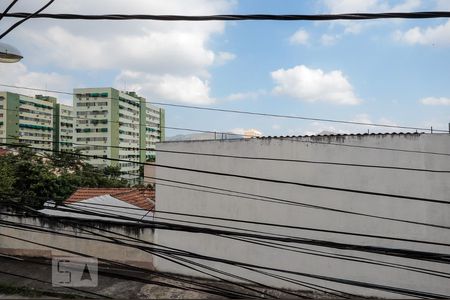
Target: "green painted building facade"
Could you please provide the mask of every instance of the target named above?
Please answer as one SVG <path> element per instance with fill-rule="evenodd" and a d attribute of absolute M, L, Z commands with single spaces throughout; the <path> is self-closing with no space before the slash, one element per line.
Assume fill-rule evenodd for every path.
<path fill-rule="evenodd" d="M 140 163 L 154 160 L 156 143 L 164 140 L 164 117 L 164 110 L 147 103 L 145 98 L 139 96 L 133 92 L 123 92 L 110 87 L 103 88 L 90 88 L 74 89 L 74 98 L 73 98 L 75 117 L 74 145 L 86 154 L 96 156 L 90 163 L 97 166 L 119 166 L 122 173 L 122 177 L 132 184 L 142 183 L 143 179 L 140 175 Z M 116 159 L 112 161 L 108 159 Z"/>
<path fill-rule="evenodd" d="M 54 97 L 38 95 L 32 97 L 10 92 L 0 92 L 0 140 L 4 143 L 23 143 L 42 150 L 53 150 L 57 144 L 59 132 L 59 119 L 55 119 L 55 115 L 57 110 L 58 105 Z"/>
<path fill-rule="evenodd" d="M 113 88 L 93 88 L 75 89 L 73 99 L 74 107 L 57 103 L 56 98 L 39 95 L 32 97 L 10 92 L 0 92 L 0 143 L 23 143 L 42 150 L 66 151 L 80 148 L 85 154 L 97 156 L 89 161 L 93 165 L 100 166 L 119 166 L 125 178 L 132 184 L 142 183 L 143 179 L 139 171 L 140 163 L 155 160 L 155 154 L 156 143 L 164 141 L 165 133 L 165 114 L 164 110 L 148 103 L 145 98 L 139 96 L 133 92 L 123 92 Z M 108 160 L 110 157 L 116 161 Z"/>

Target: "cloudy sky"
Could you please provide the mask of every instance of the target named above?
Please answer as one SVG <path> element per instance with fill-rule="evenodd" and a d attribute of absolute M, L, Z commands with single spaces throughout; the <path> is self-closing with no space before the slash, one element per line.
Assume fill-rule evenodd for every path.
<path fill-rule="evenodd" d="M 450 19 L 316 22 L 285 22 L 265 21 L 178 23 L 151 21 L 68 21 L 41 19 L 28 21 L 3 39 L 21 50 L 25 58 L 20 64 L 0 64 L 0 83 L 67 91 L 77 87 L 111 86 L 134 91 L 152 101 L 195 105 L 202 106 L 374 123 L 381 123 L 446 129 L 450 120 Z M 450 10 L 450 0 L 244 0 L 56 0 L 47 12 L 95 14 L 117 13 L 142 14 L 196 14 L 255 13 L 294 14 L 442 10 Z M 269 135 L 314 134 L 322 131 L 349 132 L 383 131 L 383 129 L 315 122 L 229 114 L 167 107 L 167 126 L 238 132 L 252 128 Z M 39 0 L 21 0 L 11 11 L 34 11 L 47 2 Z M 0 29 L 5 30 L 15 19 L 4 18 L 0 23 Z M 61 102 L 72 103 L 70 98 L 59 95 Z M 4 9 L 9 1 L 2 1 L 0 9 Z M 170 131 L 169 135 L 186 133 Z"/>

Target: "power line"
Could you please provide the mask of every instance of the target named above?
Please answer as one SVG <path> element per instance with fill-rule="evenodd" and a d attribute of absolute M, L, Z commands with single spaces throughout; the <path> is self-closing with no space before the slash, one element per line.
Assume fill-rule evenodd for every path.
<path fill-rule="evenodd" d="M 305 254 L 321 256 L 360 262 L 391 267 L 396 268 L 403 269 L 445 278 L 450 278 L 450 273 L 442 272 L 399 264 L 382 262 L 377 260 L 369 259 L 355 256 L 343 255 L 294 246 L 281 244 L 272 242 L 266 242 L 256 241 L 252 239 L 239 238 L 235 238 L 227 236 L 226 238 L 244 241 L 250 243 L 254 243 L 270 247 L 274 247 L 280 249 L 297 252 Z M 157 217 L 152 218 L 157 219 L 200 225 L 204 225 L 222 228 L 238 230 L 257 233 L 261 233 L 279 236 L 290 237 L 288 236 L 244 228 L 226 226 L 208 223 L 203 223 L 191 221 L 187 221 L 183 219 L 176 219 Z M 91 209 L 90 204 L 94 205 L 96 203 L 82 203 L 76 204 L 74 203 L 69 206 L 64 206 L 71 209 L 73 207 L 79 207 Z M 169 212 L 162 212 L 167 214 L 195 216 L 200 218 L 217 219 L 213 217 L 209 217 Z M 105 214 L 105 211 L 117 212 L 117 211 L 106 209 L 100 204 L 96 204 L 102 206 L 100 211 L 94 208 L 92 211 Z M 300 251 L 297 249 L 310 251 L 311 252 Z M 108 215 L 114 216 L 114 214 L 106 213 Z M 161 213 L 161 211 L 154 211 L 157 213 Z M 80 211 L 85 212 L 87 211 L 81 209 Z M 240 220 L 236 221 L 240 223 Z M 281 247 L 275 247 L 277 246 L 283 246 Z"/>
<path fill-rule="evenodd" d="M 206 274 L 206 273 L 197 269 L 187 266 L 184 264 L 174 260 L 167 257 L 167 252 L 165 255 L 159 254 L 154 251 L 150 251 L 146 251 L 149 252 L 153 254 L 154 255 L 173 262 L 195 270 L 201 273 Z M 189 263 L 201 266 L 210 270 L 215 270 L 215 271 L 226 275 L 230 277 L 230 273 L 227 273 L 207 266 L 197 263 L 184 259 L 180 259 L 178 260 L 188 261 Z M 276 290 L 278 290 L 279 289 L 272 287 L 266 286 L 252 280 L 246 279 L 239 276 L 233 275 L 231 274 L 233 278 L 243 279 L 252 283 L 268 288 Z M 283 294 L 288 294 L 301 297 L 302 298 L 304 298 L 299 295 L 288 291 L 280 290 Z M 310 284 L 310 288 L 317 290 L 322 291 L 329 294 L 329 292 L 317 289 L 317 285 Z M 147 244 L 149 244 L 160 247 L 160 245 L 158 245 L 144 241 L 136 239 L 134 239 L 140 242 L 144 242 Z M 228 281 L 213 275 L 209 274 L 207 275 L 212 276 L 221 280 L 224 281 L 228 282 Z M 118 234 L 118 233 L 110 231 L 104 229 L 100 229 L 100 230 L 116 234 Z M 114 239 L 109 236 L 103 236 L 102 234 L 103 237 L 111 239 L 112 239 L 114 242 L 115 238 Z M 125 244 L 125 245 L 130 246 L 134 248 L 137 248 L 136 246 L 134 245 Z M 234 282 L 229 282 L 233 284 L 240 286 L 240 285 Z M 138 248 L 139 249 L 144 251 L 146 250 L 141 247 Z M 264 292 L 258 291 L 257 290 L 258 294 L 262 293 L 265 294 Z M 44 231 L 48 231 L 49 230 L 44 230 L 41 228 L 37 228 Z M 54 232 L 53 233 L 60 234 L 62 233 Z M 72 237 L 78 238 L 78 236 L 74 236 Z M 323 287 L 321 288 L 325 289 L 329 288 Z M 250 295 L 243 295 L 248 297 Z M 164 246 L 163 246 L 165 248 L 169 248 Z M 335 294 L 334 294 L 336 296 L 340 296 Z M 247 289 L 249 288 L 243 287 Z M 305 284 L 302 285 L 305 286 Z M 240 296 L 242 297 L 242 294 Z M 98 229 L 100 228 L 95 228 Z M 173 249 L 175 248 L 170 248 Z"/>
<path fill-rule="evenodd" d="M 160 247 L 179 252 L 181 251 L 178 249 L 160 245 L 138 239 L 132 239 L 136 241 L 151 245 L 153 247 L 144 247 L 126 243 L 118 242 L 116 238 L 99 234 L 85 229 L 81 229 L 95 236 L 100 236 L 111 240 L 111 242 L 145 251 L 162 258 L 195 270 L 221 280 L 245 289 L 251 290 L 255 290 L 241 285 L 235 282 L 231 282 L 225 279 L 206 273 L 195 268 L 190 267 L 166 257 L 167 256 L 174 257 L 167 253 L 164 254 L 158 253 L 154 247 Z M 281 291 L 283 293 L 293 295 L 293 293 L 264 285 L 254 281 L 238 276 L 209 267 L 201 264 L 195 263 L 189 260 L 183 259 L 181 260 L 186 261 L 219 273 L 225 275 L 242 280 L 251 282 L 251 283 L 259 285 L 267 289 L 268 288 Z M 34 226 L 36 230 L 40 231 L 53 233 L 76 238 L 92 240 L 92 238 L 86 237 L 81 237 L 73 235 L 62 234 L 61 232 L 55 231 Z M 6 226 L 13 226 L 20 229 L 18 230 L 30 230 L 29 227 L 34 227 L 30 225 L 17 224 L 13 222 L 3 221 L 0 220 L 0 223 L 6 223 Z M 99 230 L 122 236 L 121 234 L 101 228 L 87 226 Z M 47 245 L 47 247 L 53 248 L 62 251 L 66 251 L 70 253 L 78 253 L 76 252 L 64 250 Z M 42 244 L 25 240 L 20 238 L 15 238 L 16 239 L 39 245 L 43 245 Z M 241 297 L 244 296 L 248 297 L 248 294 L 241 294 L 237 292 L 231 292 Z M 261 294 L 268 294 L 263 291 L 255 291 Z M 194 254 L 190 252 L 182 251 L 183 253 Z M 61 223 L 61 219 L 56 221 Z M 104 240 L 99 240 L 103 242 L 108 242 Z M 0 234 L 0 235 L 7 236 L 6 234 Z M 294 294 L 294 295 L 298 296 L 300 295 Z M 14 238 L 11 236 L 8 237 Z"/>
<path fill-rule="evenodd" d="M 175 250 L 170 250 L 170 249 L 172 247 L 161 246 L 169 250 L 156 249 L 154 248 L 149 249 L 153 254 L 160 253 L 175 255 L 177 257 L 181 256 L 188 257 L 197 258 L 204 260 L 222 263 L 248 269 L 248 267 L 285 273 L 312 278 L 320 279 L 328 281 L 340 283 L 348 285 L 354 285 L 362 287 L 382 290 L 397 293 L 409 295 L 429 295 L 427 296 L 433 295 L 433 297 L 444 297 L 441 295 L 428 293 L 393 287 L 386 286 L 364 282 L 331 277 L 306 273 L 284 270 L 262 266 L 258 266 L 246 263 L 233 261 L 209 256 L 201 255 L 195 253 L 177 250 L 178 249 L 172 248 Z M 106 236 L 104 237 L 112 239 Z M 137 247 L 134 244 L 133 247 Z M 140 246 L 139 249 L 143 249 Z"/>
<path fill-rule="evenodd" d="M 334 143 L 330 141 L 326 142 L 315 140 L 313 136 L 309 136 L 299 137 L 294 136 L 290 137 L 273 137 L 276 139 L 285 140 L 310 144 L 328 145 L 363 149 L 370 149 L 388 151 L 429 155 L 438 156 L 450 156 L 450 153 L 446 153 L 429 151 L 414 150 L 408 149 L 391 148 L 371 146 L 354 145 L 341 143 Z M 162 126 L 160 125 L 161 128 L 177 130 L 184 131 L 205 133 L 218 134 L 225 136 L 253 137 L 253 136 L 217 131 L 196 129 L 180 127 Z M 137 126 L 147 126 L 147 124 L 139 123 L 135 123 L 120 121 L 106 120 L 107 123 L 115 123 L 132 125 Z M 85 118 L 70 116 L 63 116 L 70 118 L 80 120 L 87 120 L 98 121 L 99 119 L 85 117 Z M 0 110 L 20 112 L 20 110 L 10 109 L 6 109 L 4 108 Z M 260 137 L 257 139 L 272 139 L 272 137 Z M 63 115 L 56 114 L 53 116 L 61 116 Z M 300 138 L 307 138 L 307 140 L 299 139 Z M 89 145 L 87 144 L 80 144 L 83 145 Z M 105 144 L 100 146 L 106 146 Z M 418 133 L 412 133 L 415 134 L 420 134 Z M 108 99 L 115 100 L 110 98 Z"/>
<path fill-rule="evenodd" d="M 153 163 L 149 163 L 113 158 L 105 158 L 101 156 L 76 153 L 63 151 L 59 151 L 48 149 L 8 143 L 0 143 L 0 145 L 11 146 L 21 148 L 27 148 L 50 152 L 56 152 L 74 155 L 82 157 L 95 158 L 112 161 L 132 163 L 142 165 L 150 165 L 158 167 L 181 171 L 191 172 L 219 176 L 229 177 L 255 181 L 268 182 L 272 183 L 299 186 L 315 189 L 331 190 L 348 193 L 364 194 L 367 195 L 385 197 L 416 201 L 429 202 L 439 204 L 450 204 L 450 201 L 429 198 L 395 194 L 384 193 L 380 192 L 346 188 L 298 182 L 277 179 L 249 176 L 240 174 L 228 173 L 206 170 L 187 168 Z"/>
<path fill-rule="evenodd" d="M 183 254 L 186 254 L 186 251 L 183 251 Z M 164 247 L 166 247 L 165 245 Z"/>
<path fill-rule="evenodd" d="M 354 285 L 367 288 L 373 288 L 392 292 L 397 293 L 409 295 L 426 295 L 441 298 L 446 296 L 441 295 L 421 292 L 405 289 L 380 285 L 369 283 L 350 280 L 342 279 L 319 275 L 283 270 L 261 266 L 252 265 L 246 263 L 233 261 L 225 259 L 217 258 L 209 256 L 201 255 L 195 253 L 191 253 L 184 251 L 176 250 L 172 250 L 152 249 L 153 253 L 167 253 L 178 256 L 182 256 L 202 259 L 203 260 L 213 261 L 232 265 L 242 267 L 250 267 L 280 272 L 313 278 L 321 279 L 329 281 L 341 283 L 343 284 Z M 163 246 L 165 248 L 169 248 L 171 247 Z"/>
<path fill-rule="evenodd" d="M 165 184 L 157 182 L 155 185 L 172 187 L 173 188 L 178 188 L 186 190 L 190 190 L 207 193 L 223 195 L 226 196 L 265 202 L 296 206 L 313 209 L 318 209 L 333 212 L 354 215 L 366 217 L 403 223 L 415 225 L 427 226 L 428 227 L 444 229 L 450 229 L 450 227 L 441 225 L 420 222 L 409 220 L 385 217 L 379 215 L 375 215 L 355 212 L 346 210 L 335 209 L 323 206 L 309 204 L 295 201 L 291 201 L 279 198 L 265 196 L 254 194 L 246 193 L 230 190 L 222 189 L 214 187 L 201 185 L 201 187 L 216 190 L 231 192 L 229 193 L 216 192 L 202 189 L 197 189 L 184 186 Z M 154 211 L 156 212 L 166 214 L 172 214 L 181 216 L 200 217 L 207 217 L 205 216 L 176 212 L 172 212 L 161 210 Z M 198 186 L 198 185 L 185 182 L 179 182 L 171 180 L 147 176 L 143 178 L 152 178 L 161 181 L 174 182 L 190 186 Z M 102 206 L 121 208 L 123 207 L 113 205 L 101 204 Z M 83 203 L 86 205 L 100 205 L 100 204 L 90 203 Z M 140 209 L 129 208 L 129 210 L 138 210 Z M 253 197 L 247 196 L 249 195 L 253 195 Z M 229 194 L 234 193 L 236 194 Z"/>
<path fill-rule="evenodd" d="M 278 224 L 265 222 L 251 221 L 239 219 L 224 218 L 220 217 L 208 216 L 203 216 L 199 215 L 195 217 L 206 219 L 246 224 L 267 226 L 275 228 L 292 229 L 303 231 L 309 231 L 342 235 L 348 235 L 367 238 L 376 239 L 382 239 L 394 241 L 407 242 L 422 244 L 441 246 L 450 247 L 450 243 L 443 243 L 430 241 L 418 240 L 403 238 L 380 235 L 365 234 L 361 233 L 353 232 L 332 230 L 290 225 L 282 224 Z M 110 213 L 105 213 L 101 211 L 95 210 L 87 210 L 79 208 L 81 206 L 74 206 L 76 207 L 69 206 L 65 206 L 70 209 L 53 208 L 53 210 L 59 211 L 57 210 L 68 212 L 73 212 L 72 209 L 80 211 L 89 214 L 94 213 L 94 215 L 105 216 L 113 216 L 121 218 L 123 216 L 119 215 Z M 291 236 L 283 236 L 289 238 L 295 238 L 297 237 Z M 162 222 L 160 223 L 154 223 L 157 224 L 169 224 Z M 152 221 L 147 221 L 144 223 L 149 223 Z M 205 225 L 215 225 L 211 224 L 202 224 Z M 177 215 L 176 212 L 172 214 Z M 132 219 L 127 217 L 126 217 L 126 219 Z M 183 214 L 177 214 L 182 216 Z M 235 229 L 240 229 L 238 228 L 232 228 Z"/>
<path fill-rule="evenodd" d="M 362 20 L 385 19 L 419 19 L 442 18 L 450 18 L 450 12 L 444 11 L 427 11 L 423 12 L 398 12 L 376 13 L 358 13 L 336 14 L 285 14 L 281 15 L 267 14 L 234 14 L 212 15 L 156 15 L 134 14 L 116 14 L 94 15 L 70 14 L 38 14 L 34 15 L 27 13 L 13 13 L 5 14 L 4 17 L 17 18 L 23 18 L 28 17 L 67 20 L 112 20 L 116 21 L 127 20 L 145 20 L 168 21 L 241 21 L 245 20 L 262 21 L 268 20 L 273 21 L 322 21 L 345 20 Z"/>
<path fill-rule="evenodd" d="M 340 120 L 321 118 L 316 118 L 303 116 L 287 115 L 276 114 L 257 112 L 227 109 L 206 107 L 187 105 L 175 104 L 164 102 L 150 102 L 148 101 L 145 103 L 167 106 L 182 108 L 201 110 L 230 113 L 252 115 L 267 117 L 294 119 L 313 121 L 347 124 L 367 126 L 378 127 L 395 128 L 412 130 L 421 131 L 430 131 L 430 128 L 417 127 L 405 126 L 401 126 L 386 124 L 380 124 Z M 13 85 L 4 84 L 0 84 L 0 86 L 22 89 L 32 90 L 46 92 L 55 93 L 59 93 L 67 95 L 71 95 L 76 96 L 76 93 L 67 92 L 54 90 L 40 89 Z M 448 130 L 438 129 L 433 129 L 433 132 L 439 132 L 448 133 Z M 116 100 L 118 101 L 120 99 L 105 97 L 101 97 L 104 99 Z"/>
<path fill-rule="evenodd" d="M 422 172 L 441 173 L 450 173 L 450 170 L 437 170 L 416 168 L 400 167 L 396 166 L 376 165 L 365 164 L 345 163 L 340 162 L 320 161 L 312 160 L 292 159 L 272 157 L 257 157 L 251 156 L 233 155 L 212 153 L 198 152 L 183 151 L 169 150 L 156 149 L 155 152 L 190 155 L 207 156 L 212 157 L 229 158 L 247 160 L 276 161 L 274 162 L 288 162 L 314 164 L 335 165 L 340 166 L 355 167 L 370 168 L 391 169 L 395 170 L 414 171 Z"/>
<path fill-rule="evenodd" d="M 238 297 L 243 298 L 249 297 L 249 295 L 231 291 L 219 288 L 212 285 L 204 284 L 197 282 L 193 280 L 189 281 L 188 280 L 184 280 L 180 277 L 172 276 L 163 276 L 163 274 L 157 274 L 164 278 L 168 278 L 172 280 L 195 286 L 202 286 L 208 288 L 206 289 L 197 288 L 191 287 L 187 287 L 184 285 L 180 285 L 172 284 L 155 280 L 152 280 L 140 277 L 128 275 L 123 274 L 123 272 L 119 273 L 114 273 L 110 271 L 111 267 L 107 267 L 109 268 L 105 270 L 99 268 L 98 273 L 99 275 L 103 275 L 107 277 L 136 282 L 138 282 L 160 286 L 190 291 L 196 291 L 214 295 L 218 296 L 222 296 L 228 298 L 234 298 Z M 29 279 L 34 280 L 38 280 L 32 278 L 26 277 L 22 275 L 17 275 L 17 277 Z M 111 298 L 107 296 L 93 293 L 94 295 L 109 298 Z M 41 265 L 49 265 L 44 263 L 40 263 L 33 261 L 33 263 L 37 263 Z M 134 267 L 130 265 L 126 265 L 127 268 Z M 44 245 L 49 248 L 54 248 L 48 245 Z M 80 290 L 80 292 L 89 293 L 86 291 Z M 130 271 L 129 269 L 123 270 L 124 271 Z M 146 273 L 150 273 L 148 269 Z M 10 273 L 8 274 L 14 276 L 14 275 Z M 29 241 L 25 242 L 33 243 Z M 223 292 L 219 292 L 222 290 Z"/>
<path fill-rule="evenodd" d="M 427 223 L 403 219 L 386 217 L 384 216 L 338 209 L 296 201 L 288 200 L 276 197 L 271 197 L 263 195 L 242 192 L 234 190 L 214 187 L 212 186 L 197 184 L 186 182 L 144 175 L 143 178 L 150 178 L 159 181 L 181 184 L 184 186 L 169 184 L 164 184 L 159 182 L 155 183 L 156 185 L 165 186 L 187 190 L 191 190 L 204 193 L 215 194 L 230 197 L 235 197 L 257 201 L 273 203 L 278 204 L 295 206 L 322 210 L 336 213 L 340 213 L 377 219 L 403 223 L 443 229 L 449 229 L 448 226 Z M 129 172 L 124 172 L 122 171 L 119 173 L 131 175 L 138 177 L 136 174 Z M 178 213 L 178 215 L 193 216 L 200 217 L 197 215 L 193 215 Z M 105 205 L 108 206 L 115 207 L 112 205 Z M 192 188 L 197 187 L 199 188 Z"/>
<path fill-rule="evenodd" d="M 178 127 L 174 127 L 158 125 L 158 127 L 162 128 L 169 129 L 184 131 L 198 132 L 205 133 L 220 134 L 226 136 L 248 136 L 250 135 L 232 133 L 228 132 L 224 132 L 208 130 L 203 130 L 187 128 Z M 110 120 L 106 120 L 107 123 L 114 123 L 131 125 L 138 126 L 147 126 L 150 124 L 148 124 L 137 122 L 131 123 L 133 122 L 118 121 Z M 67 118 L 79 120 L 85 120 L 98 121 L 102 119 L 90 118 L 86 117 L 82 118 L 82 117 L 69 116 L 57 114 L 53 114 L 53 116 L 57 116 Z M 21 112 L 20 110 L 4 108 L 1 108 L 0 110 L 6 111 L 10 111 Z"/>
<path fill-rule="evenodd" d="M 405 269 L 420 272 L 418 273 L 423 273 L 447 278 L 447 276 L 443 276 L 439 274 L 447 274 L 449 273 L 444 273 L 437 271 L 420 268 L 417 268 L 403 265 L 399 264 L 392 264 L 394 267 L 398 267 L 401 269 Z M 353 258 L 362 259 L 359 257 L 343 255 L 337 255 L 343 258 Z M 369 263 L 374 262 L 379 262 L 379 261 L 371 259 L 367 260 L 369 261 L 363 261 L 359 260 L 358 262 L 365 262 Z M 146 243 L 147 244 L 152 245 L 154 244 L 149 242 L 136 239 L 132 239 L 137 241 Z M 390 264 L 391 263 L 386 263 L 382 262 L 381 264 L 386 267 L 386 264 Z M 59 218 L 55 221 L 62 222 L 64 221 Z M 323 253 L 328 253 L 326 252 L 320 251 L 316 251 L 314 252 Z M 102 214 L 90 213 L 89 214 L 96 215 L 100 215 Z M 172 247 L 162 246 L 165 248 L 170 248 Z M 114 233 L 120 235 L 122 236 L 122 234 Z M 104 230 L 102 231 L 107 231 L 108 233 L 108 230 Z M 274 244 L 273 242 L 269 244 Z M 297 248 L 295 247 L 290 247 L 293 248 Z M 303 248 L 298 248 L 301 249 L 305 249 Z M 428 272 L 423 272 L 423 271 L 427 271 Z M 249 231 L 251 230 L 247 230 L 245 231 Z M 311 249 L 307 249 L 305 250 L 309 250 Z M 110 232 L 113 233 L 115 232 Z M 337 254 L 332 254 L 335 255 Z"/>
<path fill-rule="evenodd" d="M 0 35 L 0 40 L 17 27 L 26 21 L 31 18 L 33 18 L 39 15 L 39 13 L 46 9 L 46 8 L 52 4 L 55 0 L 51 0 L 41 8 L 35 12 L 30 14 L 31 13 L 27 13 L 27 15 L 22 17 L 23 19 L 17 22 L 11 26 L 4 32 Z M 1 18 L 5 17 L 3 16 L 8 16 L 8 14 L 3 13 L 0 17 Z M 9 6 L 8 9 L 10 8 Z"/>
<path fill-rule="evenodd" d="M 148 176 L 144 175 L 143 177 L 153 179 L 159 181 L 181 184 L 184 186 L 169 184 L 165 184 L 158 182 L 154 184 L 158 185 L 187 190 L 190 190 L 205 193 L 221 195 L 231 197 L 235 197 L 257 201 L 273 203 L 287 205 L 323 210 L 331 212 L 347 214 L 378 219 L 409 224 L 445 229 L 450 229 L 448 226 L 427 223 L 409 220 L 387 217 L 383 216 L 338 209 L 301 202 L 288 200 L 276 197 L 272 197 L 250 193 L 246 193 L 234 190 L 219 188 L 211 186 L 190 183 L 181 181 L 166 179 L 160 177 Z M 203 216 L 179 213 L 175 213 L 179 215 L 201 217 Z M 139 177 L 133 173 L 120 171 L 120 173 L 123 174 L 133 175 Z M 115 207 L 114 205 L 104 205 L 106 206 Z M 167 213 L 169 212 L 159 211 L 162 213 Z M 206 191 L 204 188 L 211 189 Z M 200 187 L 198 188 L 192 188 L 194 187 Z"/>
<path fill-rule="evenodd" d="M 0 17 L 0 22 L 6 13 L 7 14 L 12 7 L 19 1 L 17 0 L 13 0 L 7 7 L 3 12 L 2 16 L 1 14 Z"/>
<path fill-rule="evenodd" d="M 163 222 L 150 221 L 142 220 L 142 224 L 136 223 L 136 220 L 125 216 L 120 216 L 121 219 L 134 222 L 136 226 L 144 228 L 151 228 L 165 230 L 209 234 L 219 236 L 237 236 L 241 237 L 284 242 L 287 243 L 297 243 L 344 250 L 360 251 L 384 255 L 401 257 L 429 261 L 446 264 L 450 264 L 450 259 L 447 254 L 413 250 L 374 246 L 344 243 L 307 238 L 285 236 L 272 236 L 265 234 L 257 234 L 246 232 L 239 232 L 215 229 L 207 227 L 199 227 Z M 78 209 L 87 215 L 108 217 L 108 214 L 100 213 Z M 48 219 L 54 219 L 60 222 L 61 217 L 45 215 Z M 109 223 L 107 220 L 102 222 Z M 162 247 L 168 248 L 166 245 Z M 58 209 L 64 211 L 64 209 Z"/>
<path fill-rule="evenodd" d="M 193 288 L 180 287 L 180 286 L 168 284 L 169 287 L 193 290 L 224 296 L 231 295 L 243 297 L 250 295 L 231 291 L 206 284 L 198 283 L 192 280 L 184 280 L 175 276 L 145 269 L 101 258 L 98 258 L 100 261 L 115 265 L 121 266 L 135 270 L 140 270 L 152 273 L 156 273 L 160 276 L 195 285 L 207 287 L 211 289 L 210 291 Z M 49 245 L 36 242 L 5 234 L 0 233 L 0 236 L 4 236 L 10 238 L 37 245 L 42 246 L 61 251 L 86 257 L 93 257 L 83 253 Z M 60 232 L 41 228 L 35 228 L 39 231 L 80 239 L 95 240 L 94 238 L 75 236 L 77 235 L 64 234 Z M 0 220 L 0 222 L 5 226 L 15 227 L 17 229 L 26 231 L 29 226 L 13 222 L 9 222 Z M 142 248 L 132 244 L 118 243 L 116 239 L 96 233 L 95 235 L 110 239 L 114 242 L 122 245 L 142 250 Z M 158 284 L 159 282 L 136 277 L 126 276 L 134 280 L 152 284 L 165 285 L 165 283 Z M 114 276 L 123 276 L 118 278 L 124 278 L 123 274 L 109 273 Z M 108 243 L 108 240 L 97 240 L 99 241 Z M 213 291 L 222 291 L 221 294 Z M 89 230 L 83 229 L 85 231 L 90 232 Z M 227 295 L 224 291 L 229 292 Z"/>
<path fill-rule="evenodd" d="M 364 164 L 348 163 L 327 161 L 323 161 L 299 159 L 292 159 L 277 157 L 246 156 L 215 153 L 197 152 L 185 151 L 167 150 L 135 147 L 131 146 L 124 146 L 102 145 L 100 144 L 69 142 L 73 145 L 80 146 L 86 146 L 87 148 L 94 147 L 100 147 L 131 150 L 140 151 L 148 151 L 166 153 L 187 155 L 226 158 L 261 161 L 287 162 L 292 163 L 297 163 L 314 164 L 325 165 L 366 168 L 385 169 L 406 171 L 419 172 L 442 173 L 450 173 L 450 170 L 441 170 L 418 168 L 383 165 Z M 44 141 L 53 144 L 66 144 L 67 142 Z M 2 138 L 5 140 L 13 140 L 17 141 L 17 138 Z M 80 151 L 90 150 L 79 147 Z M 24 139 L 20 141 L 26 144 L 27 139 Z"/>
<path fill-rule="evenodd" d="M 52 285 L 52 281 L 46 281 L 39 278 L 32 277 L 24 275 L 12 273 L 0 270 L 0 273 L 3 274 L 14 277 L 35 281 L 46 284 Z M 100 297 L 102 298 L 113 299 L 113 298 L 108 296 L 96 293 L 70 287 L 65 287 L 65 288 L 79 292 L 80 292 L 84 293 L 88 295 Z M 44 295 L 53 297 L 56 296 L 60 297 L 63 296 L 59 293 L 55 295 L 54 293 L 48 292 L 43 292 Z"/>
<path fill-rule="evenodd" d="M 301 272 L 285 270 L 281 270 L 276 268 L 261 266 L 256 265 L 242 262 L 237 262 L 225 259 L 220 259 L 208 256 L 201 255 L 197 255 L 194 257 L 201 259 L 211 261 L 243 267 L 248 267 L 285 273 L 300 276 L 311 278 L 324 280 L 342 284 L 386 291 L 398 294 L 409 295 L 407 296 L 424 297 L 441 299 L 445 299 L 449 296 L 444 295 L 418 291 L 391 286 L 369 283 L 353 280 L 344 279 L 327 276 L 313 274 Z M 185 254 L 181 253 L 174 253 L 175 255 L 192 257 Z"/>
<path fill-rule="evenodd" d="M 220 112 L 240 114 L 252 115 L 268 117 L 281 118 L 294 119 L 303 120 L 324 122 L 345 124 L 358 125 L 377 127 L 395 128 L 413 130 L 425 130 L 429 132 L 430 128 L 413 127 L 407 126 L 403 126 L 384 124 L 370 123 L 351 121 L 340 120 L 308 117 L 304 116 L 286 115 L 257 112 L 227 109 L 214 108 L 187 105 L 173 104 L 161 102 L 151 102 L 158 105 L 160 105 L 202 110 Z M 432 130 L 438 132 L 443 132 L 448 133 L 448 130 L 436 130 Z"/>
<path fill-rule="evenodd" d="M 332 190 L 341 192 L 362 194 L 375 196 L 395 198 L 408 200 L 429 202 L 433 203 L 442 204 L 450 204 L 450 201 L 420 197 L 396 194 L 392 194 L 372 191 L 338 187 L 315 184 L 311 184 L 302 182 L 298 182 L 283 180 L 266 178 L 236 174 L 197 169 L 158 164 L 149 164 L 158 167 L 170 169 L 181 171 L 184 171 L 219 176 L 231 177 L 255 181 L 259 181 L 273 183 L 290 185 L 299 186 L 316 189 Z"/>
<path fill-rule="evenodd" d="M 433 270 L 400 264 L 387 262 L 382 261 L 378 260 L 361 257 L 350 255 L 346 255 L 338 254 L 331 252 L 315 250 L 307 248 L 290 245 L 287 245 L 280 243 L 261 241 L 256 239 L 246 238 L 240 238 L 227 236 L 229 237 L 225 237 L 232 240 L 242 241 L 248 243 L 287 251 L 292 252 L 317 256 L 336 259 L 369 264 L 398 269 L 411 271 L 443 278 L 450 278 L 450 273 Z"/>

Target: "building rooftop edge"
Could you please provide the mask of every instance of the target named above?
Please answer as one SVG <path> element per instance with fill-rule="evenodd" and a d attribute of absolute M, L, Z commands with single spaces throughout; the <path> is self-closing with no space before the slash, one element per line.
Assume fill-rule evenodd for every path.
<path fill-rule="evenodd" d="M 416 136 L 425 135 L 450 135 L 450 133 L 437 133 L 415 132 L 390 132 L 386 133 L 363 133 L 327 134 L 305 135 L 291 135 L 269 136 L 264 136 L 247 138 L 221 139 L 213 139 L 191 140 L 185 140 L 165 141 L 160 143 L 169 143 L 192 142 L 199 142 L 222 141 L 230 142 L 237 141 L 248 140 L 252 140 L 277 139 L 310 138 L 308 139 L 321 138 L 334 138 L 357 137 L 364 137 L 387 136 L 409 136 L 418 135 Z"/>

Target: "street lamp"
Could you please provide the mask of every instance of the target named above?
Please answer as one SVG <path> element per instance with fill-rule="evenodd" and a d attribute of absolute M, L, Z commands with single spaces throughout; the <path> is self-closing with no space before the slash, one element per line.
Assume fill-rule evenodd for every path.
<path fill-rule="evenodd" d="M 12 46 L 5 43 L 0 42 L 0 63 L 12 63 L 19 62 L 23 57 L 19 50 Z"/>

